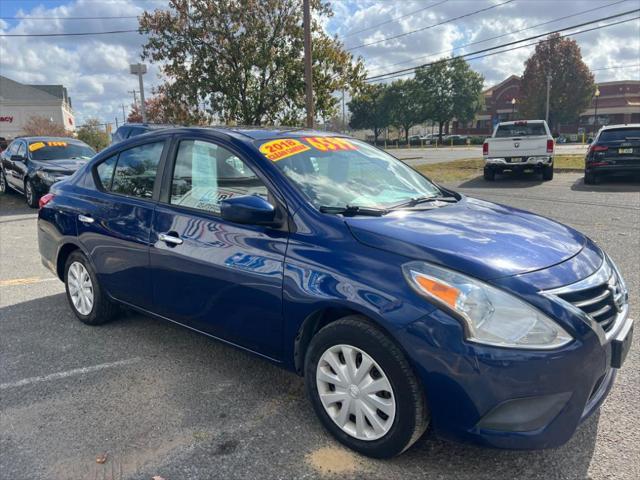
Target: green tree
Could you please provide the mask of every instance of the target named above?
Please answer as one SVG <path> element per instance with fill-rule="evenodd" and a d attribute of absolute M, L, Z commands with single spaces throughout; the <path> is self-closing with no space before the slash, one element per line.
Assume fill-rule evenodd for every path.
<path fill-rule="evenodd" d="M 580 113 L 588 106 L 595 89 L 594 76 L 582 59 L 581 51 L 576 41 L 568 38 L 561 38 L 559 34 L 552 34 L 545 40 L 538 43 L 533 54 L 525 63 L 525 69 L 521 83 L 521 98 L 520 111 L 528 118 L 545 118 L 546 108 L 546 94 L 547 76 L 551 76 L 549 108 L 549 123 L 552 131 L 557 131 L 559 124 L 575 122 L 578 118 Z"/>
<path fill-rule="evenodd" d="M 408 143 L 410 128 L 425 120 L 424 115 L 424 111 L 417 99 L 418 93 L 417 85 L 416 81 L 412 79 L 406 80 L 397 80 L 390 85 L 387 92 L 387 104 L 389 109 L 390 123 L 404 133 L 406 143 Z"/>
<path fill-rule="evenodd" d="M 258 125 L 265 123 L 299 124 L 304 118 L 304 86 L 302 0 L 169 0 L 169 8 L 146 12 L 140 17 L 140 32 L 148 34 L 148 40 L 143 49 L 143 57 L 159 63 L 168 80 L 163 86 L 163 93 L 168 99 L 179 100 L 190 106 L 205 104 L 208 112 L 225 122 Z M 312 0 L 313 73 L 315 109 L 319 118 L 329 118 L 337 112 L 338 99 L 332 95 L 336 90 L 345 89 L 352 91 L 360 87 L 365 76 L 364 66 L 361 59 L 354 60 L 337 39 L 325 35 L 321 23 L 333 14 L 328 3 L 322 0 Z"/>
<path fill-rule="evenodd" d="M 110 143 L 110 138 L 104 129 L 99 119 L 95 118 L 88 118 L 85 122 L 76 132 L 77 138 L 89 145 L 98 152 L 107 147 Z"/>
<path fill-rule="evenodd" d="M 349 123 L 350 127 L 356 129 L 369 129 L 373 130 L 374 136 L 374 141 L 377 145 L 378 138 L 382 130 L 390 125 L 390 110 L 388 104 L 387 86 L 383 84 L 374 84 L 365 86 L 359 94 L 353 97 L 348 104 L 351 115 Z"/>
<path fill-rule="evenodd" d="M 430 66 L 421 68 L 416 71 L 415 80 L 417 84 L 417 90 L 416 99 L 421 105 L 424 119 L 428 119 L 438 123 L 439 137 L 442 141 L 443 127 L 455 118 L 461 122 L 470 121 L 481 107 L 481 95 L 484 78 L 478 73 L 474 71 L 464 59 L 455 58 L 441 61 Z"/>

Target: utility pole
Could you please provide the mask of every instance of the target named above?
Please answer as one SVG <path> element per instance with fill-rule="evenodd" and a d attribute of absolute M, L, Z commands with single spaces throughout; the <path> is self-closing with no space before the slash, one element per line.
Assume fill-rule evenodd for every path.
<path fill-rule="evenodd" d="M 347 132 L 346 131 L 345 114 L 345 96 L 344 87 L 342 90 L 342 125 L 343 133 Z"/>
<path fill-rule="evenodd" d="M 143 123 L 147 123 L 147 118 L 145 100 L 144 96 L 143 75 L 147 73 L 147 65 L 140 63 L 136 64 L 130 64 L 130 73 L 133 74 L 138 75 L 139 82 L 140 96 L 140 103 Z"/>
<path fill-rule="evenodd" d="M 123 123 L 127 123 L 126 122 L 125 105 L 123 104 L 121 104 L 122 111 L 123 117 Z"/>
<path fill-rule="evenodd" d="M 127 93 L 129 93 L 133 94 L 134 101 L 134 105 L 136 106 L 138 105 L 137 98 L 137 92 L 135 89 L 131 91 L 127 91 Z"/>
<path fill-rule="evenodd" d="M 551 75 L 547 73 L 546 97 L 546 109 L 545 120 L 548 125 L 549 122 L 549 113 L 550 95 L 550 91 Z"/>
<path fill-rule="evenodd" d="M 303 16 L 304 38 L 304 65 L 306 105 L 306 125 L 309 129 L 314 127 L 314 111 L 313 96 L 312 73 L 312 56 L 311 33 L 311 23 L 310 0 L 303 0 Z"/>

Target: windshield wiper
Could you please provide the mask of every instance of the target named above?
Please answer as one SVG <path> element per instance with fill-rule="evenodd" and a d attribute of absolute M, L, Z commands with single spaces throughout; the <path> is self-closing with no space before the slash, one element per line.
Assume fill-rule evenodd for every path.
<path fill-rule="evenodd" d="M 396 204 L 391 207 L 392 209 L 406 207 L 413 207 L 417 205 L 422 203 L 433 202 L 439 201 L 449 203 L 455 203 L 459 200 L 452 196 L 448 197 L 436 196 L 429 197 L 423 196 L 425 197 L 416 197 L 411 199 L 407 201 Z"/>
<path fill-rule="evenodd" d="M 386 210 L 370 207 L 366 207 L 354 205 L 347 205 L 345 206 L 320 206 L 319 208 L 320 212 L 324 213 L 335 214 L 341 214 L 347 216 L 363 215 L 372 216 L 382 216 L 389 212 Z"/>

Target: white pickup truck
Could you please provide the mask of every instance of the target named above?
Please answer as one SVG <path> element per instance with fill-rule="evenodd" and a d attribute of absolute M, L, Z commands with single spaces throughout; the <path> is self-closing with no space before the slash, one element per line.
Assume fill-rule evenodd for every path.
<path fill-rule="evenodd" d="M 551 180 L 553 176 L 554 141 L 545 120 L 529 120 L 523 121 L 501 122 L 496 126 L 492 136 L 484 141 L 483 148 L 483 156 L 485 160 L 484 173 L 485 180 L 491 181 L 495 180 L 495 174 L 507 171 L 516 172 L 526 170 L 532 170 L 542 174 L 543 180 Z"/>

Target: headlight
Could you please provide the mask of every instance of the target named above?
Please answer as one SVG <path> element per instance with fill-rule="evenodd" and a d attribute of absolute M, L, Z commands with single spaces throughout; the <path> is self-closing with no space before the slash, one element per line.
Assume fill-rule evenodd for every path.
<path fill-rule="evenodd" d="M 559 347 L 570 342 L 573 338 L 562 327 L 529 304 L 501 290 L 480 281 L 453 271 L 422 262 L 410 262 L 402 266 L 406 280 L 414 290 L 463 321 L 467 339 L 474 342 L 495 346 L 528 349 L 550 349 Z"/>
<path fill-rule="evenodd" d="M 57 180 L 55 176 L 51 173 L 46 171 L 40 170 L 39 169 L 36 173 L 37 176 L 41 178 L 44 182 L 49 183 L 53 183 Z"/>

